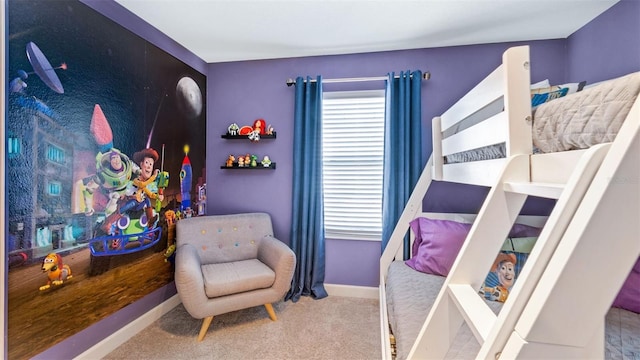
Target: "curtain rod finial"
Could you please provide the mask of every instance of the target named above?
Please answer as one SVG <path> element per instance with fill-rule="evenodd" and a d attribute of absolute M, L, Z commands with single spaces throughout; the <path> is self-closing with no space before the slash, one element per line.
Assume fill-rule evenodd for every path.
<path fill-rule="evenodd" d="M 423 75 L 423 79 L 425 80 L 429 80 L 431 76 L 430 72 L 426 71 L 428 72 L 424 72 Z"/>
<path fill-rule="evenodd" d="M 289 78 L 286 81 L 286 85 L 289 87 L 295 84 L 295 81 L 293 79 Z"/>

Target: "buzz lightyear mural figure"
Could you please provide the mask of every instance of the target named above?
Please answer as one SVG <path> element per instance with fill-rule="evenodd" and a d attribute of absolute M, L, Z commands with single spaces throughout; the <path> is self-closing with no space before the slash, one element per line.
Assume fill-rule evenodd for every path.
<path fill-rule="evenodd" d="M 98 153 L 96 157 L 96 176 L 98 184 L 107 191 L 109 200 L 105 209 L 105 214 L 108 216 L 116 212 L 118 200 L 123 196 L 127 188 L 130 184 L 134 172 L 138 172 L 137 166 L 124 154 L 117 149 L 112 148 L 105 153 Z"/>

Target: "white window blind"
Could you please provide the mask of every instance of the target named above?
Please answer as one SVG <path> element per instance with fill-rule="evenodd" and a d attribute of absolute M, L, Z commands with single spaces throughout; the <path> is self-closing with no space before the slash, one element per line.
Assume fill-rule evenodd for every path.
<path fill-rule="evenodd" d="M 370 91 L 340 92 L 327 92 L 323 94 L 323 111 L 322 115 L 323 133 L 323 173 L 325 237 L 335 239 L 364 240 L 381 240 L 382 228 L 382 189 L 383 167 L 385 98 L 383 90 Z"/>

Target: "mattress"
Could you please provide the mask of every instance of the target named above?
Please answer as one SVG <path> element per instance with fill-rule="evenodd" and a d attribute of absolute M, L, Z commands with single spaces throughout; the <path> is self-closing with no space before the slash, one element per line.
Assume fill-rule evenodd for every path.
<path fill-rule="evenodd" d="M 396 359 L 401 360 L 406 359 L 429 312 L 444 282 L 445 278 L 441 276 L 422 273 L 414 270 L 400 261 L 393 261 L 389 267 L 386 286 L 386 295 L 389 323 L 396 340 Z M 445 359 L 457 359 L 474 358 L 479 349 L 479 345 L 467 325 L 463 324 Z M 498 302 L 487 302 L 496 314 L 502 304 Z"/>
<path fill-rule="evenodd" d="M 622 360 L 636 360 L 640 359 L 640 315 L 627 310 L 616 308 L 611 308 L 606 317 L 605 321 L 605 359 Z"/>
<path fill-rule="evenodd" d="M 395 261 L 390 264 L 388 272 L 386 286 L 386 297 L 389 323 L 396 340 L 396 359 L 402 360 L 406 359 L 425 319 L 441 288 L 445 278 L 438 276 L 419 273 L 406 265 L 401 261 Z"/>
<path fill-rule="evenodd" d="M 406 359 L 429 312 L 446 278 L 440 276 L 422 273 L 412 269 L 401 261 L 393 261 L 388 270 L 386 289 L 387 306 L 390 328 L 396 339 L 396 359 L 401 360 Z M 605 359 L 626 360 L 635 360 L 640 359 L 640 315 L 623 309 L 612 308 L 606 316 L 605 345 Z M 467 325 L 463 324 L 448 352 L 445 359 L 466 359 L 475 358 L 480 346 Z M 500 302 L 486 301 L 496 315 L 502 306 Z"/>

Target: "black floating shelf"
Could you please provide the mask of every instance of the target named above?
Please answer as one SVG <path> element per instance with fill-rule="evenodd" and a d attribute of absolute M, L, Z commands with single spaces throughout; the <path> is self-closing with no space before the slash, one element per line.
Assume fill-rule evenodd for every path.
<path fill-rule="evenodd" d="M 225 134 L 221 135 L 221 138 L 228 139 L 243 139 L 248 140 L 248 135 L 236 135 Z M 275 139 L 276 137 L 276 133 L 275 131 L 271 134 L 266 134 L 260 135 L 260 140 L 265 139 Z"/>
<path fill-rule="evenodd" d="M 259 166 L 253 167 L 249 166 L 239 167 L 237 163 L 234 163 L 232 167 L 226 166 L 220 166 L 221 169 L 227 169 L 248 170 L 275 170 L 276 168 L 276 163 L 272 162 L 269 167 L 266 167 L 261 164 L 257 165 Z"/>

